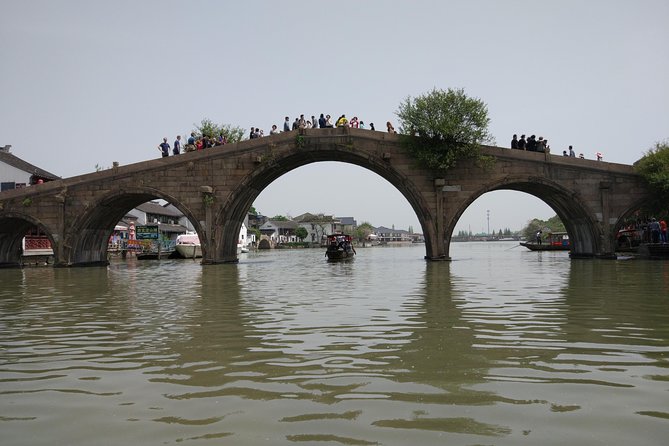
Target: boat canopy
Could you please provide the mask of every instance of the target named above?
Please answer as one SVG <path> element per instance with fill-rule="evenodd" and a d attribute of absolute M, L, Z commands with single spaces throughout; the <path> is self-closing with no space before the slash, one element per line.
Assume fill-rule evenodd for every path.
<path fill-rule="evenodd" d="M 337 241 L 342 241 L 351 242 L 352 240 L 351 236 L 346 234 L 329 234 L 331 235 L 327 235 L 328 242 Z"/>
<path fill-rule="evenodd" d="M 190 244 L 199 245 L 200 243 L 197 233 L 185 233 L 187 234 L 182 234 L 178 236 L 177 235 L 176 242 L 178 244 Z"/>

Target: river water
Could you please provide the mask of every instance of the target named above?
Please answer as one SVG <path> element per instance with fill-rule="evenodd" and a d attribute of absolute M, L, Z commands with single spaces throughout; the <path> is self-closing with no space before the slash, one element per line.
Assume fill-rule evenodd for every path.
<path fill-rule="evenodd" d="M 360 248 L 354 262 L 327 263 L 321 250 L 280 250 L 243 254 L 240 264 L 203 266 L 191 260 L 145 261 L 115 260 L 106 268 L 1 270 L 0 275 L 0 444 L 5 445 L 297 445 L 665 445 L 669 436 L 669 262 L 636 260 L 569 260 L 567 253 L 531 253 L 511 242 L 452 243 L 452 262 L 425 263 L 423 245 L 399 248 Z"/>

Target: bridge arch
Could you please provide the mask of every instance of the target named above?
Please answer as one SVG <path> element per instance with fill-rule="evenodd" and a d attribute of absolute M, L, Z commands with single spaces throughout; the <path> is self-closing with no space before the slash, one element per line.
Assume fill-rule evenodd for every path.
<path fill-rule="evenodd" d="M 22 242 L 24 237 L 31 229 L 36 228 L 42 233 L 47 236 L 55 253 L 58 241 L 54 237 L 55 231 L 37 218 L 26 214 L 15 212 L 4 213 L 0 218 L 0 267 L 6 266 L 13 267 L 20 266 L 22 254 Z"/>
<path fill-rule="evenodd" d="M 616 232 L 624 226 L 627 221 L 633 216 L 638 213 L 643 211 L 644 207 L 648 204 L 648 200 L 641 199 L 634 202 L 621 213 L 614 226 Z"/>
<path fill-rule="evenodd" d="M 604 235 L 598 223 L 594 218 L 594 212 L 587 207 L 579 198 L 577 193 L 567 189 L 553 181 L 545 178 L 524 176 L 508 177 L 487 184 L 469 195 L 457 208 L 450 220 L 447 230 L 449 240 L 459 219 L 468 207 L 477 199 L 486 193 L 499 190 L 512 190 L 529 194 L 543 201 L 553 209 L 564 224 L 570 237 L 571 247 L 571 255 L 575 257 L 591 257 L 599 252 Z"/>
<path fill-rule="evenodd" d="M 396 168 L 380 153 L 372 157 L 368 151 L 357 151 L 353 145 L 335 144 L 328 144 L 309 151 L 309 156 L 305 157 L 304 151 L 297 150 L 285 156 L 272 159 L 268 162 L 262 162 L 242 180 L 230 196 L 235 198 L 222 204 L 216 214 L 215 220 L 216 242 L 214 248 L 224 261 L 236 261 L 236 247 L 239 230 L 246 213 L 259 194 L 273 182 L 282 176 L 298 168 L 319 162 L 339 162 L 356 165 L 375 173 L 387 181 L 402 194 L 416 214 L 425 237 L 428 257 L 432 254 L 432 247 L 438 238 L 427 198 L 423 192 L 425 184 L 415 185 L 416 178 L 411 178 Z M 433 180 L 419 176 L 423 183 L 432 184 Z"/>
<path fill-rule="evenodd" d="M 108 263 L 108 241 L 116 224 L 132 209 L 141 204 L 152 200 L 159 199 L 165 200 L 176 207 L 190 220 L 198 234 L 202 233 L 200 222 L 189 208 L 176 197 L 165 193 L 158 189 L 149 187 L 138 186 L 131 189 L 115 190 L 103 196 L 95 202 L 89 205 L 86 212 L 75 220 L 69 231 L 66 231 L 66 241 L 65 246 L 71 249 L 65 249 L 63 261 L 69 265 L 77 265 L 81 264 L 90 265 L 104 265 Z"/>

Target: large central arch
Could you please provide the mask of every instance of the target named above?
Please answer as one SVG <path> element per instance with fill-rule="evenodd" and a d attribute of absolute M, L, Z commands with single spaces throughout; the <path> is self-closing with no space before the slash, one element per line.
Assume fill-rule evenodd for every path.
<path fill-rule="evenodd" d="M 394 186 L 407 200 L 419 220 L 426 242 L 427 251 L 426 258 L 432 254 L 430 248 L 433 242 L 438 239 L 427 199 L 412 180 L 403 175 L 382 157 L 371 158 L 368 153 L 358 152 L 346 145 L 339 147 L 334 145 L 317 151 L 309 152 L 309 157 L 305 158 L 304 153 L 300 151 L 278 159 L 263 163 L 249 175 L 242 180 L 231 195 L 234 199 L 225 203 L 219 208 L 214 221 L 216 234 L 214 248 L 218 251 L 219 257 L 231 261 L 236 261 L 236 251 L 237 235 L 244 217 L 258 195 L 275 180 L 295 169 L 318 162 L 336 161 L 355 165 L 374 172 Z"/>

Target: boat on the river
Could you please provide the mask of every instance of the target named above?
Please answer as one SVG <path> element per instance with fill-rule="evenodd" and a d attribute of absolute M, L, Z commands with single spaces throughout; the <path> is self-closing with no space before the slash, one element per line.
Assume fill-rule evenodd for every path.
<path fill-rule="evenodd" d="M 638 246 L 638 255 L 643 258 L 656 259 L 669 259 L 669 243 L 643 243 Z"/>
<path fill-rule="evenodd" d="M 175 250 L 181 257 L 186 258 L 198 258 L 202 257 L 202 253 L 201 244 L 197 233 L 191 232 L 190 232 L 177 236 L 176 241 Z"/>
<path fill-rule="evenodd" d="M 199 237 L 196 232 L 187 232 L 187 233 L 179 235 L 176 240 L 175 250 L 180 257 L 185 258 L 202 258 L 202 249 Z M 237 248 L 237 254 L 250 252 L 248 246 L 245 246 L 240 239 Z M 245 234 L 246 230 L 244 225 L 242 229 Z"/>
<path fill-rule="evenodd" d="M 616 251 L 621 252 L 628 252 L 633 253 L 642 258 L 659 259 L 665 259 L 669 258 L 669 243 L 663 243 L 660 241 L 653 242 L 650 231 L 647 226 L 631 227 L 618 230 L 616 238 Z"/>
<path fill-rule="evenodd" d="M 550 232 L 544 237 L 540 234 L 535 242 L 520 242 L 520 245 L 525 247 L 533 251 L 566 251 L 570 250 L 570 243 L 568 234 L 565 232 Z"/>
<path fill-rule="evenodd" d="M 333 234 L 327 236 L 327 248 L 325 254 L 330 261 L 352 259 L 356 253 L 356 252 L 352 245 L 352 240 L 350 235 L 342 234 Z"/>

